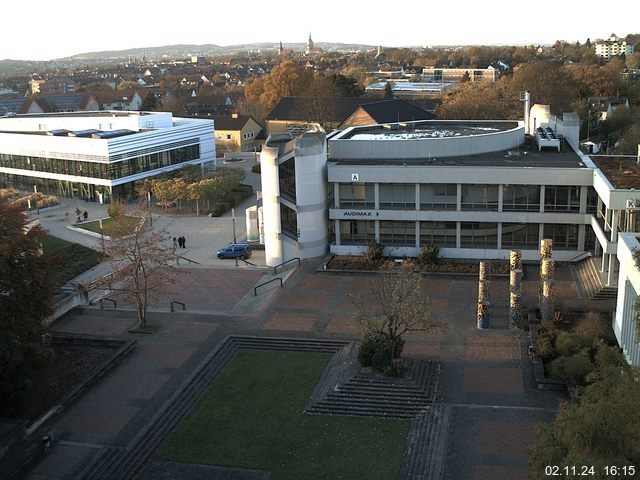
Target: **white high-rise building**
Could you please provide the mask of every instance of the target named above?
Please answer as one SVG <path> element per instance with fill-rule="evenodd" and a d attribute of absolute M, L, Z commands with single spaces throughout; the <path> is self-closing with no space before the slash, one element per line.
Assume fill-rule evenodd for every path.
<path fill-rule="evenodd" d="M 598 42 L 595 45 L 595 52 L 597 56 L 600 56 L 608 60 L 619 55 L 630 56 L 634 51 L 634 46 L 621 39 L 614 34 L 612 34 L 608 41 Z"/>

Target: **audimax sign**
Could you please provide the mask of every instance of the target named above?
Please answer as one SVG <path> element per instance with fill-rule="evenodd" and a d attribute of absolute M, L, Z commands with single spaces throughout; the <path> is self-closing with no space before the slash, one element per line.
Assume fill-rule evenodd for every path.
<path fill-rule="evenodd" d="M 355 210 L 351 211 L 347 210 L 342 212 L 342 216 L 346 218 L 372 218 L 379 217 L 380 213 L 377 211 L 369 211 Z"/>

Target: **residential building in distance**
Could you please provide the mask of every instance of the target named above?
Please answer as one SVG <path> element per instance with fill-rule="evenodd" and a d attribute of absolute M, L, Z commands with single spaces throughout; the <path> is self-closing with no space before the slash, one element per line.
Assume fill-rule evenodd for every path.
<path fill-rule="evenodd" d="M 134 198 L 136 182 L 189 165 L 200 165 L 203 170 L 216 167 L 213 121 L 189 118 L 173 118 L 169 112 L 139 112 L 94 111 L 84 112 L 19 115 L 0 119 L 0 186 L 101 202 L 109 201 L 112 197 Z"/>
<path fill-rule="evenodd" d="M 390 81 L 391 89 L 394 97 L 405 99 L 436 99 L 440 97 L 445 93 L 454 89 L 456 84 L 452 82 L 412 82 L 404 81 L 400 82 L 394 81 Z M 387 82 L 375 82 L 366 87 L 367 94 L 383 96 L 386 88 Z"/>
<path fill-rule="evenodd" d="M 422 71 L 422 76 L 425 81 L 430 82 L 442 82 L 453 83 L 462 81 L 467 75 L 470 81 L 478 81 L 482 80 L 494 82 L 498 80 L 499 76 L 499 70 L 491 66 L 484 68 L 466 67 L 456 68 L 447 68 L 425 67 Z"/>
<path fill-rule="evenodd" d="M 315 125 L 319 125 L 327 131 L 348 126 L 382 123 L 411 121 L 434 118 L 433 114 L 402 99 L 386 100 L 369 97 L 331 97 L 327 98 L 305 97 L 283 97 L 266 117 L 266 129 L 268 135 L 286 133 L 294 137 L 307 131 Z"/>
<path fill-rule="evenodd" d="M 251 152 L 257 148 L 256 140 L 263 128 L 251 117 L 235 114 L 229 115 L 209 115 L 205 117 L 214 121 L 216 150 L 220 153 L 226 151 Z"/>
<path fill-rule="evenodd" d="M 621 39 L 614 34 L 613 33 L 608 40 L 596 42 L 595 47 L 595 54 L 602 57 L 607 60 L 613 57 L 620 55 L 630 56 L 634 51 L 634 45 L 626 43 L 626 40 Z"/>
<path fill-rule="evenodd" d="M 112 91 L 90 92 L 97 102 L 99 110 L 132 111 L 140 110 L 143 99 L 137 91 L 133 90 L 116 90 Z"/>
<path fill-rule="evenodd" d="M 630 107 L 629 102 L 627 97 L 589 97 L 588 99 L 589 119 L 592 127 L 597 127 L 600 122 L 608 119 L 615 112 L 622 109 L 629 109 Z"/>

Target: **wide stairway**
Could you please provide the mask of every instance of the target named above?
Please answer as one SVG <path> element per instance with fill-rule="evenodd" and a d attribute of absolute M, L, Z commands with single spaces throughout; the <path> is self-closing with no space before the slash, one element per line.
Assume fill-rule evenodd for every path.
<path fill-rule="evenodd" d="M 604 285 L 600 274 L 592 257 L 589 257 L 576 263 L 571 266 L 572 272 L 578 289 L 583 299 L 592 300 L 608 300 L 617 298 L 617 287 Z"/>
<path fill-rule="evenodd" d="M 411 361 L 409 373 L 405 378 L 394 378 L 369 372 L 358 372 L 353 376 L 339 383 L 335 383 L 329 388 L 325 388 L 324 395 L 315 402 L 310 402 L 306 409 L 308 413 L 383 417 L 404 418 L 413 418 L 427 410 L 436 400 L 438 382 L 440 370 L 439 362 L 415 359 Z"/>

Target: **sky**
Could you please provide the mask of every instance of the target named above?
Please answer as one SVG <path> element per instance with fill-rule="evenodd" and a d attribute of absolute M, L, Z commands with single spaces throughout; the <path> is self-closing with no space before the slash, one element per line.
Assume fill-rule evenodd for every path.
<path fill-rule="evenodd" d="M 586 39 L 608 38 L 612 32 L 622 37 L 630 33 L 640 33 L 640 27 L 637 21 L 640 5 L 635 13 L 629 10 L 636 1 L 628 1 L 626 14 L 600 15 L 602 0 L 520 2 L 512 0 L 483 0 L 431 1 L 421 0 L 313 1 L 244 0 L 240 2 L 200 1 L 180 2 L 113 0 L 108 2 L 32 0 L 28 2 L 4 2 L 0 9 L 3 19 L 0 31 L 0 59 L 33 60 L 48 60 L 89 52 L 181 44 L 206 44 L 229 45 L 259 42 L 305 43 L 310 33 L 315 42 L 357 43 L 390 47 L 444 45 L 500 45 L 551 44 L 558 40 L 583 43 Z"/>

